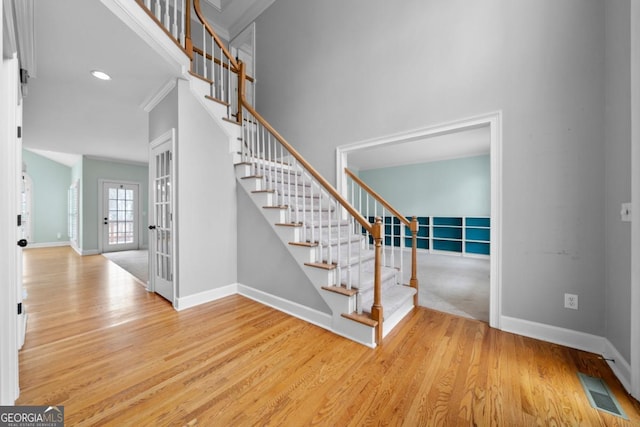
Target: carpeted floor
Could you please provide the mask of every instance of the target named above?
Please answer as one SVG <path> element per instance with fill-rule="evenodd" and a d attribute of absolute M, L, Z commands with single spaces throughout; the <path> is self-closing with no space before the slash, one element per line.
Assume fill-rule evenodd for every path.
<path fill-rule="evenodd" d="M 148 282 L 148 250 L 133 250 L 129 251 L 124 251 L 103 253 L 102 255 L 130 273 L 146 286 Z"/>
<path fill-rule="evenodd" d="M 489 323 L 490 273 L 490 260 L 486 258 L 476 258 L 442 254 L 430 254 L 423 252 L 418 252 L 419 305 L 445 312 L 479 320 Z M 404 283 L 409 283 L 410 273 L 410 252 L 404 252 L 404 260 L 405 270 L 403 275 Z"/>

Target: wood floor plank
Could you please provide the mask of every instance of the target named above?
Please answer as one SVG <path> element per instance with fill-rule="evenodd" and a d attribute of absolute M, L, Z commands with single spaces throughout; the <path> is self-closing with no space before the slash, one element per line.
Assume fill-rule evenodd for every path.
<path fill-rule="evenodd" d="M 114 425 L 157 426 L 331 425 L 348 426 L 375 425 L 438 426 L 544 426 L 548 425 L 621 426 L 640 425 L 640 404 L 627 395 L 605 362 L 596 355 L 490 329 L 486 323 L 419 308 L 410 314 L 373 350 L 238 295 L 176 313 L 168 302 L 145 289 L 130 275 L 101 256 L 81 257 L 68 248 L 25 250 L 24 277 L 29 296 L 24 303 L 29 317 L 26 343 L 20 353 L 20 405 L 65 405 L 66 426 Z M 627 421 L 591 408 L 578 380 L 577 371 L 604 378 L 631 419 Z"/>

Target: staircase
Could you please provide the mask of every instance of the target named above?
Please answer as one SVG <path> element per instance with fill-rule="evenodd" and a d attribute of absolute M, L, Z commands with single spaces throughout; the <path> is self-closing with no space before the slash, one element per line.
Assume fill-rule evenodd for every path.
<path fill-rule="evenodd" d="M 244 97 L 245 85 L 254 81 L 245 75 L 244 64 L 233 57 L 200 12 L 199 0 L 194 0 L 193 9 L 202 23 L 202 31 L 210 36 L 211 43 L 198 48 L 193 46 L 188 25 L 156 19 L 157 24 L 172 28 L 174 33 L 185 27 L 187 31 L 176 43 L 183 45 L 195 65 L 188 75 L 192 91 L 229 135 L 230 149 L 234 154 L 237 181 L 262 213 L 267 224 L 272 227 L 282 243 L 296 261 L 331 311 L 331 323 L 324 326 L 338 334 L 372 347 L 380 343 L 383 338 L 417 303 L 417 282 L 414 268 L 410 286 L 402 283 L 402 260 L 398 266 L 392 253 L 386 245 L 386 227 L 381 217 L 368 219 L 315 170 L 302 156 L 257 113 Z M 162 10 L 151 10 L 151 3 L 137 0 L 151 18 L 163 15 Z M 413 258 L 415 263 L 416 227 L 402 217 L 397 220 L 408 225 L 413 239 Z M 185 20 L 190 23 L 190 2 L 186 1 Z M 378 199 L 376 193 L 370 193 L 373 201 Z M 401 248 L 397 258 L 402 259 Z M 237 87 L 237 95 L 232 95 Z"/>

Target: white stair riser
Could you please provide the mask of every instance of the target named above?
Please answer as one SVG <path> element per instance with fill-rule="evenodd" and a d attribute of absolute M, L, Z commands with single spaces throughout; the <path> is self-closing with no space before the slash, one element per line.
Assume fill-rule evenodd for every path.
<path fill-rule="evenodd" d="M 314 263 L 319 262 L 317 251 L 315 247 L 310 247 L 294 245 L 289 245 L 289 250 L 293 256 L 300 265 L 307 263 Z"/>
<path fill-rule="evenodd" d="M 271 208 L 264 208 L 263 206 L 262 210 L 265 217 L 270 223 L 277 224 L 282 224 L 289 223 L 287 209 Z"/>

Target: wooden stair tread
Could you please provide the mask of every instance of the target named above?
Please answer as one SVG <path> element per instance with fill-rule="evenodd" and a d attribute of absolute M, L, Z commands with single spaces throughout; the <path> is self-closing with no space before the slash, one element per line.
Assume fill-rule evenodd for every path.
<path fill-rule="evenodd" d="M 317 247 L 319 243 L 315 242 L 289 242 L 289 245 L 307 247 Z"/>
<path fill-rule="evenodd" d="M 234 124 L 238 126 L 241 126 L 241 124 L 234 120 L 224 117 L 223 116 L 222 120 L 226 121 L 232 124 Z"/>
<path fill-rule="evenodd" d="M 274 225 L 278 226 L 293 227 L 301 227 L 304 225 L 301 223 L 277 223 Z"/>
<path fill-rule="evenodd" d="M 288 209 L 288 206 L 286 205 L 279 205 L 275 206 L 263 206 L 263 209 L 276 209 L 283 210 Z"/>
<path fill-rule="evenodd" d="M 375 327 L 378 325 L 378 321 L 372 319 L 367 315 L 363 313 L 363 314 L 352 313 L 346 314 L 348 313 L 342 313 L 341 316 L 351 320 L 353 320 L 359 323 L 361 323 L 371 327 Z"/>
<path fill-rule="evenodd" d="M 317 268 L 328 270 L 332 270 L 336 268 L 337 267 L 335 264 L 319 263 L 304 263 L 304 265 Z"/>
<path fill-rule="evenodd" d="M 275 190 L 271 189 L 267 189 L 263 190 L 255 190 L 251 191 L 252 194 L 267 193 L 275 193 Z"/>
<path fill-rule="evenodd" d="M 195 77 L 208 83 L 209 84 L 213 84 L 214 82 L 210 79 L 197 73 L 193 71 L 189 71 L 189 74 Z"/>
<path fill-rule="evenodd" d="M 209 95 L 205 95 L 205 98 L 212 101 L 224 106 L 227 107 L 230 105 L 229 103 L 214 97 Z"/>
<path fill-rule="evenodd" d="M 347 289 L 346 287 L 342 286 L 323 286 L 320 288 L 331 292 L 332 292 L 341 294 L 347 296 L 352 296 L 358 293 L 357 289 L 351 288 L 353 289 Z"/>
<path fill-rule="evenodd" d="M 241 179 L 261 179 L 264 177 L 260 175 L 248 175 L 250 176 L 241 177 Z"/>

